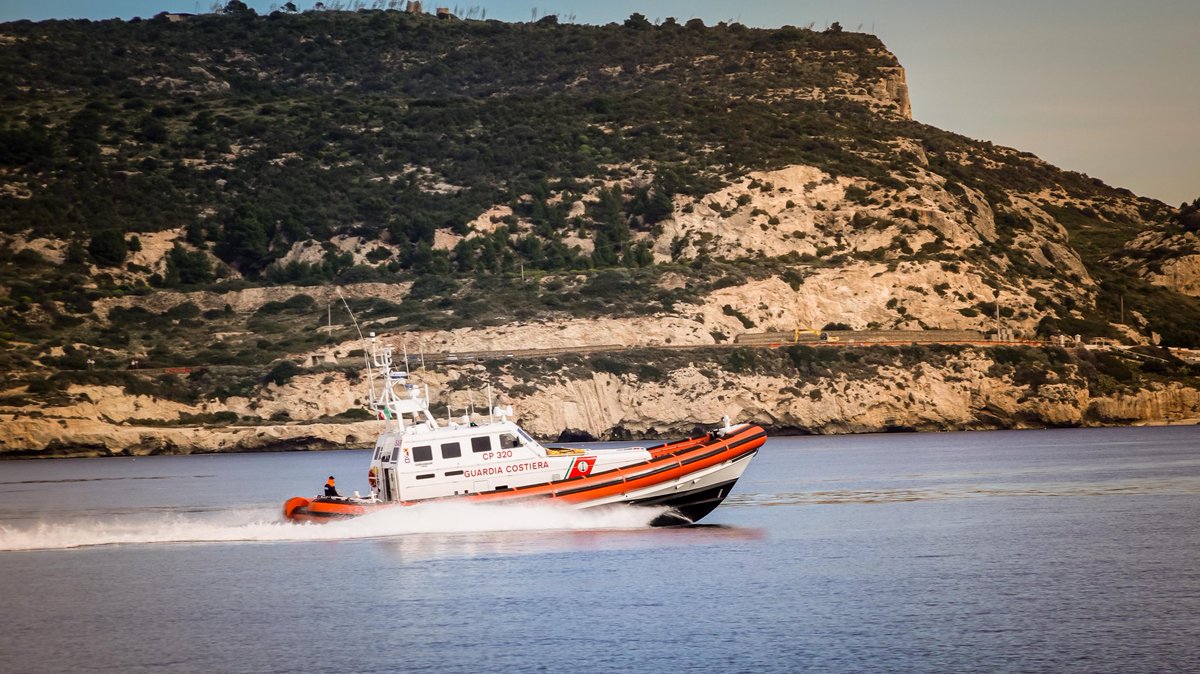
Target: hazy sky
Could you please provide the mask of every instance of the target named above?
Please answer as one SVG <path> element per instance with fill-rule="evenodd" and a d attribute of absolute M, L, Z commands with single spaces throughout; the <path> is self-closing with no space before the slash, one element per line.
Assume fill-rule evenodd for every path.
<path fill-rule="evenodd" d="M 426 10 L 442 4 L 465 14 L 469 7 L 486 8 L 487 18 L 522 22 L 551 12 L 579 23 L 598 24 L 621 21 L 636 11 L 654 21 L 670 16 L 683 20 L 697 16 L 709 24 L 728 19 L 756 27 L 840 23 L 846 29 L 877 33 L 906 67 L 915 119 L 938 127 L 1033 153 L 1054 164 L 1174 205 L 1200 197 L 1200 14 L 1198 0 L 904 0 L 729 0 L 596 1 L 570 0 L 466 0 L 456 5 L 448 0 L 425 0 Z M 212 8 L 212 0 L 0 0 L 0 20 L 67 18 L 149 17 L 161 11 L 204 12 Z M 264 13 L 282 2 L 247 0 L 247 4 Z M 316 0 L 295 0 L 300 9 L 310 8 Z"/>

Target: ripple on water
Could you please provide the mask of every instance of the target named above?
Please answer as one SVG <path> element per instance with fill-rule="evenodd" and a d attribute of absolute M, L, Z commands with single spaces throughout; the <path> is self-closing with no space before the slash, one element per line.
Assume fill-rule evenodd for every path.
<path fill-rule="evenodd" d="M 725 506 L 777 506 L 819 504 L 872 504 L 994 497 L 1069 497 L 1135 495 L 1183 495 L 1200 493 L 1200 478 L 1182 477 L 1094 482 L 1052 482 L 1027 484 L 951 485 L 923 488 L 861 489 L 822 490 L 778 493 L 734 493 L 725 502 Z"/>

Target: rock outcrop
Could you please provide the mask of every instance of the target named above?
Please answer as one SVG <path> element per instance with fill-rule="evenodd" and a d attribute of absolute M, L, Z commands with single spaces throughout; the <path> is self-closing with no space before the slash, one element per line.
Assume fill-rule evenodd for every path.
<path fill-rule="evenodd" d="M 341 448 L 370 446 L 378 432 L 378 424 L 374 422 L 307 424 L 309 425 L 277 424 L 246 426 L 189 426 L 169 427 L 124 425 L 93 419 L 16 418 L 5 420 L 0 435 L 0 457 L 16 458 L 39 457 L 130 456 L 153 455 Z"/>
<path fill-rule="evenodd" d="M 234 312 L 244 314 L 252 313 L 271 301 L 282 302 L 300 294 L 308 295 L 321 306 L 340 302 L 339 292 L 347 298 L 376 298 L 400 302 L 411 287 L 411 283 L 360 283 L 340 286 L 270 287 L 256 287 L 222 293 L 203 291 L 188 292 L 160 291 L 147 295 L 131 295 L 100 299 L 93 303 L 97 315 L 106 316 L 113 308 L 120 307 L 126 308 L 135 306 L 148 311 L 160 313 L 187 302 L 194 303 L 200 311 L 221 310 L 227 306 Z"/>
<path fill-rule="evenodd" d="M 874 92 L 877 98 L 895 105 L 897 114 L 906 119 L 912 119 L 912 111 L 905 71 L 902 66 L 878 68 L 885 76 L 875 85 Z"/>
<path fill-rule="evenodd" d="M 534 435 L 553 440 L 566 432 L 606 439 L 680 436 L 719 422 L 722 416 L 759 423 L 774 432 L 827 434 L 912 430 L 931 431 L 1156 423 L 1196 423 L 1200 418 L 1200 391 L 1183 383 L 1159 382 L 1142 388 L 1093 393 L 1075 365 L 1032 382 L 1012 373 L 999 375 L 987 349 L 967 349 L 911 366 L 878 364 L 863 368 L 852 358 L 848 366 L 798 377 L 795 372 L 731 371 L 709 356 L 687 357 L 672 366 L 627 361 L 629 372 L 617 373 L 586 368 L 552 368 L 538 375 L 523 373 L 520 361 L 509 361 L 497 372 L 479 364 L 460 364 L 420 374 L 430 387 L 434 411 L 457 419 L 473 408 L 486 409 L 485 380 L 494 382 L 496 400 L 515 403 L 519 422 Z M 117 387 L 73 387 L 65 392 L 71 402 L 32 412 L 12 407 L 0 408 L 0 456 L 17 457 L 255 451 L 302 448 L 369 446 L 380 428 L 376 420 L 338 421 L 333 417 L 365 409 L 366 383 L 353 384 L 340 373 L 303 375 L 285 385 L 264 385 L 253 397 L 210 400 L 192 405 L 125 393 Z M 196 424 L 188 419 L 220 412 L 238 420 L 227 424 Z"/>
<path fill-rule="evenodd" d="M 1037 390 L 986 376 L 988 360 L 972 358 L 957 362 L 950 369 L 921 368 L 915 371 L 883 367 L 868 381 L 839 375 L 799 384 L 792 378 L 704 371 L 694 366 L 672 372 L 663 383 L 643 383 L 632 375 L 621 377 L 599 372 L 588 379 L 551 385 L 519 401 L 520 422 L 534 434 L 554 438 L 567 429 L 583 430 L 598 438 L 659 437 L 691 433 L 699 426 L 717 424 L 723 415 L 754 422 L 778 431 L 823 434 L 878 432 L 897 429 L 932 431 L 1056 427 L 1150 423 L 1196 423 L 1200 418 L 1200 391 L 1173 383 L 1147 390 L 1093 396 L 1078 381 L 1042 386 Z"/>
<path fill-rule="evenodd" d="M 1144 232 L 1126 245 L 1119 254 L 1112 257 L 1116 265 L 1131 271 L 1155 284 L 1192 297 L 1200 297 L 1200 231 L 1181 231 L 1176 228 L 1156 229 Z"/>

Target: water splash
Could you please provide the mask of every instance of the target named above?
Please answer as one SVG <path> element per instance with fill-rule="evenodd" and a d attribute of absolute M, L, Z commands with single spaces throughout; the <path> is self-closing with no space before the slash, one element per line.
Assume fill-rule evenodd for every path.
<path fill-rule="evenodd" d="M 556 504 L 504 504 L 432 503 L 412 507 L 392 508 L 350 519 L 318 524 L 284 522 L 275 508 L 205 513 L 144 513 L 125 516 L 107 516 L 67 522 L 39 522 L 29 525 L 0 526 L 0 551 L 60 550 L 95 546 L 180 543 L 327 541 L 384 538 L 418 534 L 555 530 L 580 531 L 643 529 L 666 508 L 616 506 L 576 510 Z"/>

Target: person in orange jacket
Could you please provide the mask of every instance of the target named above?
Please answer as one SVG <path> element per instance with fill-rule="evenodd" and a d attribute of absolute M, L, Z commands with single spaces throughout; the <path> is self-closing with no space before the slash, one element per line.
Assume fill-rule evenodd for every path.
<path fill-rule="evenodd" d="M 333 476 L 331 474 L 328 479 L 325 485 L 325 489 L 324 494 L 327 497 L 340 497 L 340 495 L 337 491 L 335 487 L 335 481 Z"/>

